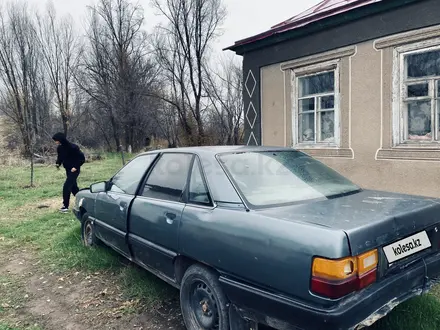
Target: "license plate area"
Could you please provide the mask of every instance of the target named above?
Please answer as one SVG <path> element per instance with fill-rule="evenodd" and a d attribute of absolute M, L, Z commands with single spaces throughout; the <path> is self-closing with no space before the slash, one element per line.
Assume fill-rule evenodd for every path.
<path fill-rule="evenodd" d="M 397 261 L 404 259 L 413 255 L 417 253 L 425 250 L 431 247 L 431 242 L 425 230 L 416 234 L 395 242 L 382 248 L 387 259 L 389 265 L 390 265 Z"/>

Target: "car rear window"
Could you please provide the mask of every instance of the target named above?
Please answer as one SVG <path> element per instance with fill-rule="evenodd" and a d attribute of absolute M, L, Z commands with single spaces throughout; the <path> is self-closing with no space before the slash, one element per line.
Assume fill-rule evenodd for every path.
<path fill-rule="evenodd" d="M 218 158 L 235 184 L 247 203 L 255 207 L 265 207 L 274 205 L 287 204 L 317 199 L 325 199 L 361 190 L 360 188 L 344 177 L 324 164 L 301 152 L 293 151 L 259 152 L 248 152 L 218 155 Z"/>

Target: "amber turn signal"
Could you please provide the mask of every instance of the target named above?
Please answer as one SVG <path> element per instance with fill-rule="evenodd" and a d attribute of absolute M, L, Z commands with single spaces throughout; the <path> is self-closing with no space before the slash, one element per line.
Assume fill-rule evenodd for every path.
<path fill-rule="evenodd" d="M 313 264 L 313 268 L 312 275 L 317 277 L 330 279 L 341 280 L 351 277 L 357 270 L 356 262 L 355 258 L 349 258 L 338 260 L 332 260 L 320 258 L 315 258 Z"/>

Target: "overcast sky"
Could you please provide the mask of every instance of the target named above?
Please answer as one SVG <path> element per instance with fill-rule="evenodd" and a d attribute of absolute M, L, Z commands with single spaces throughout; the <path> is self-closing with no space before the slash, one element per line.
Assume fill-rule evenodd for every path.
<path fill-rule="evenodd" d="M 320 0 L 223 0 L 228 10 L 228 15 L 223 27 L 224 34 L 218 41 L 215 46 L 216 52 L 221 52 L 222 49 L 231 45 L 236 41 L 264 31 L 268 29 L 272 26 L 285 20 L 307 9 L 320 2 Z M 86 5 L 94 4 L 95 0 L 53 0 L 57 13 L 63 15 L 69 12 L 80 25 L 84 18 Z M 138 0 L 145 10 L 146 22 L 146 30 L 150 30 L 161 20 L 155 14 L 153 10 L 150 6 L 150 0 Z M 47 0 L 27 0 L 30 4 L 35 5 L 43 9 Z M 8 0 L 0 0 L 1 3 Z"/>

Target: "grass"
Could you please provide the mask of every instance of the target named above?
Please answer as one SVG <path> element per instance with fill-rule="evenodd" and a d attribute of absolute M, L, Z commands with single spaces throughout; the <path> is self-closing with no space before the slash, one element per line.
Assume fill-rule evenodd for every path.
<path fill-rule="evenodd" d="M 54 207 L 59 208 L 61 204 L 61 190 L 65 174 L 63 169 L 57 171 L 55 167 L 36 167 L 35 174 L 35 188 L 24 188 L 29 182 L 29 168 L 0 168 L 0 215 L 0 243 L 0 250 L 26 247 L 38 252 L 42 264 L 50 270 L 59 272 L 73 270 L 91 272 L 104 271 L 116 274 L 128 297 L 135 299 L 141 299 L 148 304 L 152 304 L 168 295 L 171 289 L 161 281 L 144 271 L 134 266 L 127 266 L 121 261 L 125 261 L 117 253 L 107 248 L 85 249 L 80 241 L 80 224 L 72 214 L 63 215 L 57 212 Z M 88 187 L 91 183 L 109 179 L 122 165 L 121 160 L 118 156 L 109 154 L 105 160 L 91 163 L 86 163 L 83 167 L 78 181 L 79 187 Z M 39 204 L 56 204 L 50 209 L 45 208 L 37 209 Z"/>
<path fill-rule="evenodd" d="M 405 329 L 426 330 L 436 330 L 440 329 L 440 303 L 438 298 L 433 295 L 428 295 L 415 298 L 399 306 L 391 313 L 372 327 L 372 330 L 401 330 Z"/>
<path fill-rule="evenodd" d="M 13 326 L 11 326 L 5 323 L 0 323 L 0 330 L 42 330 L 41 328 L 37 326 L 21 327 L 20 328 Z"/>
<path fill-rule="evenodd" d="M 25 188 L 29 183 L 29 167 L 0 168 L 0 250 L 6 254 L 7 250 L 22 249 L 31 249 L 37 253 L 42 266 L 53 272 L 73 271 L 109 273 L 116 275 L 116 285 L 122 287 L 127 298 L 135 300 L 140 299 L 147 305 L 163 300 L 167 296 L 175 294 L 175 291 L 153 276 L 133 265 L 129 264 L 119 255 L 108 248 L 86 249 L 81 245 L 79 222 L 71 215 L 62 215 L 56 212 L 53 206 L 59 207 L 61 203 L 61 189 L 65 174 L 63 170 L 58 171 L 53 167 L 42 166 L 35 169 L 35 188 Z M 440 330 L 440 293 L 437 288 L 432 294 L 416 298 L 397 307 L 391 314 L 374 325 L 371 330 L 399 330 L 403 329 L 424 330 Z M 110 178 L 121 166 L 121 161 L 118 155 L 107 155 L 105 160 L 85 164 L 79 179 L 79 187 L 87 187 L 92 183 Z M 0 299 L 0 316 L 5 310 L 2 306 L 20 304 L 21 291 L 9 277 L 0 277 L 0 288 L 2 293 Z M 0 321 L 0 330 L 40 330 L 35 327 L 20 328 Z M 132 313 L 137 310 L 131 306 L 127 306 L 124 312 Z M 39 204 L 46 204 L 53 207 L 38 209 Z"/>
<path fill-rule="evenodd" d="M 0 300 L 0 330 L 42 330 L 41 328 L 35 325 L 19 327 L 6 322 L 2 319 L 2 315 L 6 315 L 12 311 L 16 309 L 21 307 L 25 302 L 28 297 L 23 287 L 18 283 L 14 277 L 10 276 L 0 276 L 0 293 L 1 291 Z"/>
<path fill-rule="evenodd" d="M 0 286 L 1 290 L 0 303 L 0 313 L 4 313 L 11 309 L 15 308 L 23 303 L 25 299 L 25 292 L 17 283 L 12 277 L 6 276 L 0 276 Z"/>

